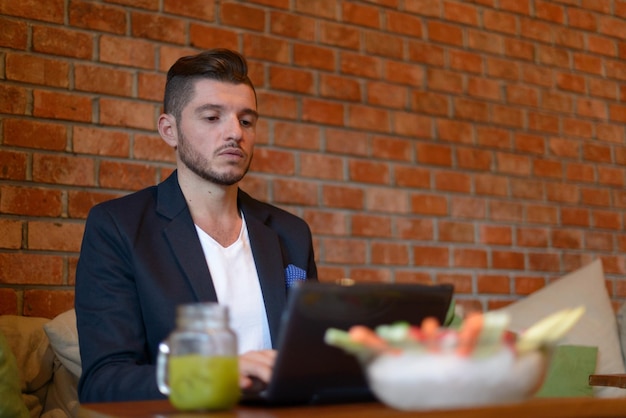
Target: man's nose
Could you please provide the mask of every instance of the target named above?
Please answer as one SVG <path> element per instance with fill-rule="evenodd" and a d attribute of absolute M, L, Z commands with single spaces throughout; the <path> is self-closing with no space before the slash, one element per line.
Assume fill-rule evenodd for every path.
<path fill-rule="evenodd" d="M 236 116 L 228 118 L 226 129 L 227 139 L 232 140 L 240 141 L 242 139 L 243 131 L 239 118 Z"/>

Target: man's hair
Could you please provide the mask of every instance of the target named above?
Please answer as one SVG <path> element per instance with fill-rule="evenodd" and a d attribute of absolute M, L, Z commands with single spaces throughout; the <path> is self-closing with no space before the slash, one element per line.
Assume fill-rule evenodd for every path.
<path fill-rule="evenodd" d="M 164 112 L 173 115 L 179 121 L 183 109 L 193 96 L 194 92 L 194 85 L 197 80 L 203 78 L 236 84 L 245 84 L 251 87 L 256 97 L 256 93 L 253 85 L 247 74 L 248 70 L 246 59 L 239 53 L 228 49 L 218 48 L 205 51 L 195 55 L 182 57 L 176 61 L 168 71 L 164 97 Z"/>

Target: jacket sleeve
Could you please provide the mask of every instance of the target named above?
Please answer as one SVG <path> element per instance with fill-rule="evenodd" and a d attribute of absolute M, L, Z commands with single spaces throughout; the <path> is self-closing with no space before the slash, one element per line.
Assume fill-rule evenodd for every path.
<path fill-rule="evenodd" d="M 156 386 L 155 369 L 150 358 L 135 279 L 133 275 L 132 250 L 132 239 L 123 232 L 115 218 L 102 206 L 95 206 L 87 219 L 76 275 L 75 303 L 82 369 L 78 390 L 80 402 L 98 402 L 164 398 Z"/>

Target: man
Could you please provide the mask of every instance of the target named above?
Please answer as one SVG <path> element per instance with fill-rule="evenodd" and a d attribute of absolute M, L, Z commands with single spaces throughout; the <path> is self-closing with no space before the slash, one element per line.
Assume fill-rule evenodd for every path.
<path fill-rule="evenodd" d="M 274 360 L 281 313 L 286 304 L 288 287 L 298 280 L 315 279 L 317 275 L 310 229 L 303 220 L 278 208 L 255 200 L 237 187 L 248 170 L 252 159 L 258 115 L 255 90 L 247 74 L 247 64 L 242 56 L 230 50 L 216 49 L 180 59 L 168 71 L 164 101 L 164 113 L 158 118 L 158 130 L 163 140 L 176 151 L 177 170 L 161 184 L 95 206 L 88 215 L 77 271 L 75 301 L 82 367 L 79 391 L 80 402 L 95 402 L 162 398 L 156 386 L 155 367 L 158 345 L 173 331 L 177 304 L 215 300 L 229 307 L 232 326 L 239 338 L 240 387 L 251 386 L 253 378 L 269 381 Z"/>

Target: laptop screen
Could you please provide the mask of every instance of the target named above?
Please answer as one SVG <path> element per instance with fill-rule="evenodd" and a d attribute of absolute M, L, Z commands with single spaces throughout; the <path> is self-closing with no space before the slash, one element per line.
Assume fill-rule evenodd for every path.
<path fill-rule="evenodd" d="M 283 316 L 278 345 L 278 353 L 271 381 L 264 393 L 265 400 L 270 403 L 316 403 L 362 401 L 372 398 L 360 365 L 354 357 L 335 347 L 328 346 L 324 341 L 324 335 L 327 329 L 332 327 L 346 330 L 357 324 L 371 327 L 401 321 L 418 324 L 426 317 L 435 317 L 443 324 L 454 291 L 452 285 L 437 285 L 365 283 L 346 286 L 332 283 L 304 282 L 290 290 L 287 308 Z"/>

